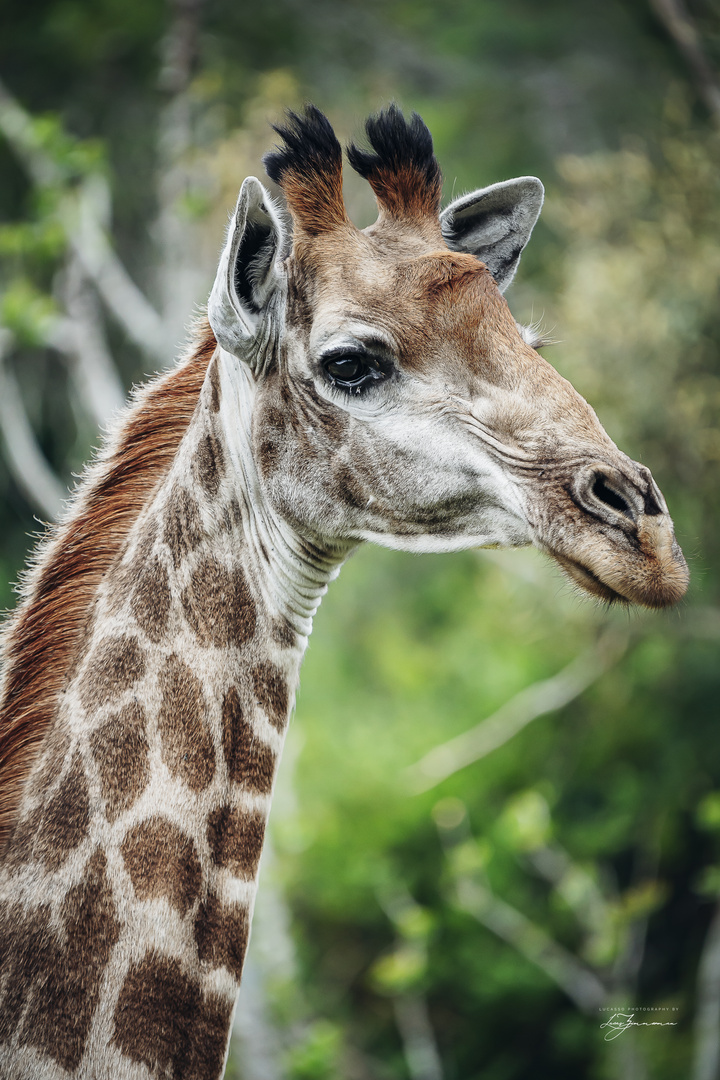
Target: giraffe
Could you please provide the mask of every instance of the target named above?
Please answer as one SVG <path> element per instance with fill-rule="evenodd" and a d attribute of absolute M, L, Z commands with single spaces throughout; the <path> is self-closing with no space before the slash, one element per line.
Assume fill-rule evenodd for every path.
<path fill-rule="evenodd" d="M 342 199 L 342 149 L 325 115 L 309 105 L 277 129 L 282 144 L 264 158 L 266 170 L 285 195 L 292 231 L 258 179 L 245 179 L 195 346 L 177 367 L 140 390 L 104 451 L 84 477 L 64 520 L 41 547 L 6 635 L 0 738 L 0 1076 L 5 1080 L 214 1080 L 222 1075 L 252 915 L 258 867 L 274 780 L 312 621 L 323 594 L 354 547 L 367 540 L 411 551 L 451 551 L 478 545 L 535 545 L 552 556 L 578 585 L 600 599 L 663 607 L 682 597 L 689 578 L 665 503 L 648 470 L 618 451 L 588 404 L 538 353 L 531 335 L 517 326 L 503 298 L 542 206 L 543 186 L 532 176 L 506 181 L 461 197 L 440 211 L 441 176 L 426 125 L 392 106 L 366 122 L 369 150 L 350 144 L 348 162 L 372 185 L 379 218 L 362 232 L 349 219 Z"/>

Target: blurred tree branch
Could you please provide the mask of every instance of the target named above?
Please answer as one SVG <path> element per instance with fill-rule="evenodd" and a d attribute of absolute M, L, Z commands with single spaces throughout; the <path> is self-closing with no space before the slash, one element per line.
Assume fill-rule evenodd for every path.
<path fill-rule="evenodd" d="M 694 1035 L 694 1055 L 692 1080 L 717 1080 L 720 1075 L 720 904 L 718 904 L 709 928 L 700 961 L 697 978 Z"/>
<path fill-rule="evenodd" d="M 408 993 L 393 996 L 392 1001 L 397 1027 L 402 1039 L 405 1058 L 411 1080 L 443 1080 L 443 1071 L 424 995 Z"/>
<path fill-rule="evenodd" d="M 607 921 L 606 911 L 607 907 L 606 900 L 592 876 L 570 858 L 569 854 L 556 844 L 537 847 L 527 852 L 526 857 L 535 872 L 550 884 L 573 912 L 580 925 L 589 933 L 597 933 L 598 927 Z"/>
<path fill-rule="evenodd" d="M 0 131 L 24 166 L 32 183 L 39 189 L 52 189 L 58 194 L 56 216 L 69 245 L 81 263 L 86 274 L 93 282 L 105 303 L 130 338 L 141 350 L 155 359 L 164 360 L 167 349 L 166 336 L 163 320 L 131 278 L 114 250 L 107 231 L 110 201 L 109 185 L 106 178 L 96 169 L 81 177 L 78 183 L 71 184 L 59 164 L 44 147 L 31 117 L 0 81 Z"/>
<path fill-rule="evenodd" d="M 193 192 L 192 155 L 197 134 L 194 130 L 192 80 L 199 56 L 199 39 L 202 13 L 206 0 L 170 0 L 171 22 L 162 43 L 158 89 L 167 97 L 159 115 L 157 137 L 157 196 L 158 212 L 153 231 L 158 250 L 157 287 L 169 341 L 181 333 L 204 285 L 203 274 L 189 241 L 187 215 L 183 210 L 183 200 Z"/>
<path fill-rule="evenodd" d="M 469 730 L 429 751 L 422 759 L 406 770 L 406 778 L 413 793 L 420 793 L 434 787 L 455 772 L 487 755 L 508 741 L 535 719 L 563 707 L 579 696 L 594 682 L 620 659 L 627 647 L 628 636 L 613 628 L 604 632 L 597 642 L 575 659 L 555 676 L 535 683 L 516 694 L 493 714 Z"/>
<path fill-rule="evenodd" d="M 0 132 L 25 170 L 35 194 L 41 196 L 41 226 L 59 228 L 65 244 L 64 267 L 56 276 L 55 295 L 61 312 L 39 318 L 30 312 L 19 317 L 30 325 L 33 338 L 64 356 L 76 393 L 71 399 L 81 424 L 87 415 L 92 426 L 102 424 L 124 404 L 125 391 L 107 341 L 105 322 L 97 295 L 125 332 L 128 338 L 156 363 L 166 363 L 175 347 L 167 321 L 158 313 L 130 277 L 114 249 L 110 235 L 111 195 L 108 180 L 96 161 L 80 145 L 29 115 L 0 81 Z M 50 519 L 56 517 L 67 491 L 46 460 L 33 433 L 18 383 L 6 363 L 0 372 L 4 394 L 0 409 L 0 420 L 11 472 L 35 509 Z M 187 89 L 192 51 L 188 42 L 196 40 L 198 0 L 177 3 L 183 32 L 171 51 L 174 79 L 166 79 L 172 97 L 165 113 L 169 116 Z M 178 266 L 177 252 L 183 250 L 183 225 L 174 221 L 172 250 L 165 250 L 167 294 L 174 296 Z M 4 342 L 5 353 L 14 337 L 11 326 Z M 172 206 L 165 208 L 165 218 L 175 217 Z M 172 169 L 168 162 L 159 182 Z M 189 131 L 185 131 L 183 147 L 189 143 Z M 181 319 L 186 320 L 189 303 Z"/>
<path fill-rule="evenodd" d="M 446 855 L 449 884 L 456 904 L 546 974 L 570 998 L 580 1011 L 591 1017 L 613 1000 L 632 1006 L 637 973 L 642 958 L 648 915 L 657 905 L 662 894 L 655 881 L 638 882 L 619 897 L 612 888 L 607 897 L 589 873 L 556 844 L 542 838 L 550 831 L 549 809 L 537 792 L 529 791 L 510 801 L 502 818 L 515 819 L 515 835 L 505 827 L 506 841 L 547 881 L 568 906 L 585 932 L 583 959 L 559 943 L 546 929 L 495 893 L 489 881 L 486 868 L 493 851 L 486 841 L 477 842 L 470 832 L 467 814 L 459 799 L 442 800 L 434 813 Z M 644 1080 L 648 1070 L 638 1042 L 629 1031 L 618 1044 L 612 1039 L 608 1047 L 614 1073 L 621 1080 Z"/>
<path fill-rule="evenodd" d="M 5 362 L 12 345 L 12 338 L 7 330 L 0 328 L 0 428 L 3 438 L 7 463 L 18 485 L 34 508 L 47 520 L 53 520 L 57 517 L 68 494 L 67 489 L 50 467 L 38 444 L 26 411 L 17 381 Z"/>
<path fill-rule="evenodd" d="M 49 341 L 69 358 L 71 371 L 80 396 L 94 422 L 98 425 L 104 424 L 110 416 L 121 408 L 125 401 L 125 391 L 107 343 L 102 317 L 95 293 L 77 256 L 71 256 L 60 283 L 59 292 L 68 316 L 57 324 L 57 329 L 50 337 Z"/>
<path fill-rule="evenodd" d="M 582 1012 L 593 1015 L 607 1002 L 608 989 L 590 968 L 551 938 L 548 933 L 508 903 L 493 894 L 490 888 L 470 876 L 460 878 L 456 884 L 458 905 L 546 973 L 550 979 L 563 989 Z"/>
<path fill-rule="evenodd" d="M 650 5 L 688 64 L 693 81 L 700 96 L 717 124 L 720 125 L 720 86 L 708 58 L 699 33 L 685 5 L 683 0 L 650 0 Z"/>
<path fill-rule="evenodd" d="M 417 903 L 404 885 L 395 881 L 392 887 L 378 888 L 377 893 L 378 901 L 395 929 L 396 939 L 393 951 L 376 962 L 373 972 L 374 980 L 381 992 L 391 997 L 396 1024 L 402 1042 L 406 1064 L 411 1080 L 443 1080 L 443 1068 L 428 1009 L 427 1000 L 420 985 L 427 969 L 427 941 L 431 926 L 427 913 Z"/>
<path fill-rule="evenodd" d="M 198 47 L 200 24 L 200 14 L 206 0 L 170 0 L 171 20 L 169 28 L 162 45 L 162 61 L 158 82 L 159 88 L 172 96 L 184 93 L 187 89 L 198 58 Z"/>

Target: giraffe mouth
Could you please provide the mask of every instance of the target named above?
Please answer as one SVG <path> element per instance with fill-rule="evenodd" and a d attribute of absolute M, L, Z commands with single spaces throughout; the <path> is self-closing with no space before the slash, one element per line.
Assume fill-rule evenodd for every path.
<path fill-rule="evenodd" d="M 616 603 L 627 604 L 631 602 L 629 598 L 623 595 L 605 583 L 592 571 L 584 565 L 563 555 L 552 552 L 552 556 L 574 583 L 578 585 L 585 591 L 609 604 Z"/>
<path fill-rule="evenodd" d="M 615 556 L 598 558 L 604 572 L 602 577 L 595 571 L 572 557 L 552 551 L 553 557 L 574 583 L 595 597 L 607 603 L 635 604 L 656 610 L 668 607 L 678 602 L 686 593 L 689 581 L 689 572 L 681 551 L 673 537 L 662 551 L 657 544 L 654 552 L 638 560 L 625 561 Z"/>

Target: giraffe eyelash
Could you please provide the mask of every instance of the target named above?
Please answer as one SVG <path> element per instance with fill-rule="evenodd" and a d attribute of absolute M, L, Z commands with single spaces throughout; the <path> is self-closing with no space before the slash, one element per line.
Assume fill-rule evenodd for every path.
<path fill-rule="evenodd" d="M 392 367 L 387 360 L 365 350 L 347 349 L 339 349 L 326 354 L 322 359 L 321 364 L 325 377 L 333 387 L 347 394 L 359 395 L 368 391 L 371 387 L 387 380 L 392 373 Z M 347 374 L 343 374 L 343 366 L 347 366 Z"/>

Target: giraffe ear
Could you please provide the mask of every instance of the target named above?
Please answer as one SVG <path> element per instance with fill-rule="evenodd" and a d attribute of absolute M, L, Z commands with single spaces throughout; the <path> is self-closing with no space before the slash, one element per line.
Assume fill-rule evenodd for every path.
<path fill-rule="evenodd" d="M 243 182 L 208 304 L 208 319 L 218 342 L 223 348 L 240 357 L 245 356 L 256 335 L 266 309 L 275 293 L 286 286 L 284 275 L 278 264 L 285 252 L 285 233 L 269 194 L 257 178 L 249 177 Z"/>
<path fill-rule="evenodd" d="M 501 291 L 505 290 L 514 277 L 523 250 L 529 239 L 543 204 L 544 187 L 538 178 L 526 176 L 498 183 L 463 196 L 451 203 L 440 215 L 442 232 L 449 249 L 472 253 L 485 264 L 493 275 Z"/>

